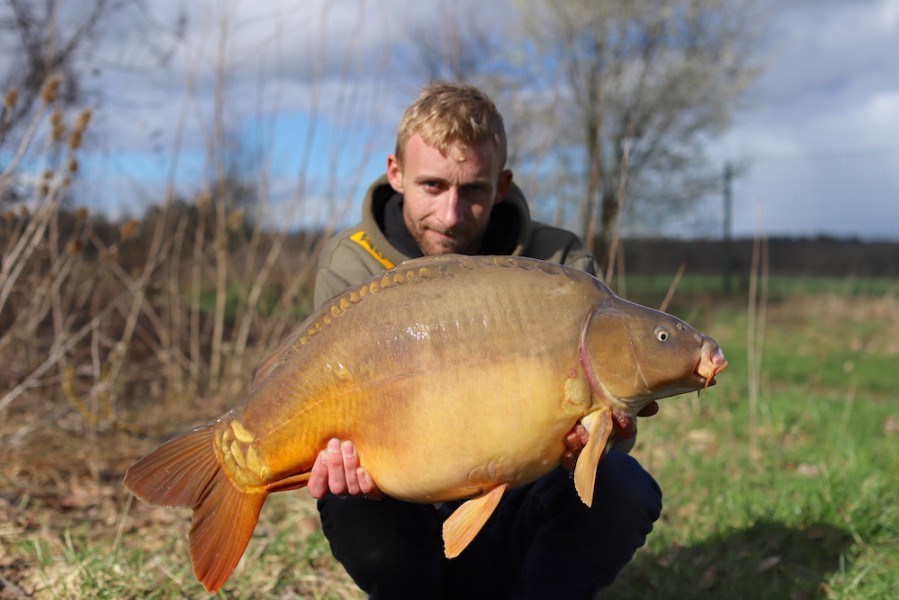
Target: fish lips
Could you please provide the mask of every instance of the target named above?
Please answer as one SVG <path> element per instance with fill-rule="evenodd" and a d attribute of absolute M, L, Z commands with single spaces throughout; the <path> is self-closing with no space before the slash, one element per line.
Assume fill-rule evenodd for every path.
<path fill-rule="evenodd" d="M 720 347 L 711 338 L 707 338 L 704 342 L 700 357 L 694 370 L 694 374 L 701 387 L 704 389 L 716 384 L 716 376 L 722 372 L 729 364 L 725 357 Z"/>

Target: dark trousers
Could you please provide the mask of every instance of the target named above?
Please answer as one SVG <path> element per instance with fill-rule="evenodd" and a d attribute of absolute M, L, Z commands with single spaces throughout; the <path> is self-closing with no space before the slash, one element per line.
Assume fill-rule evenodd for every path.
<path fill-rule="evenodd" d="M 493 515 L 468 548 L 451 561 L 443 556 L 442 523 L 462 501 L 444 504 L 440 507 L 412 504 L 388 498 L 377 500 L 328 496 L 318 503 L 324 531 L 334 555 L 360 587 L 374 599 L 439 599 L 512 598 L 516 599 L 591 598 L 600 589 L 610 584 L 645 541 L 661 511 L 662 493 L 654 479 L 629 455 L 611 451 L 598 466 L 593 507 L 588 509 L 580 500 L 566 470 L 558 468 L 530 485 L 507 491 Z"/>

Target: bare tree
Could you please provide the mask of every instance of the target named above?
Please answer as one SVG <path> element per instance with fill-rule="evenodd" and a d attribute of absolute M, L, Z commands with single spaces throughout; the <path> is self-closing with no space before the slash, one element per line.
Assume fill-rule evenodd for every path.
<path fill-rule="evenodd" d="M 753 3 L 722 0 L 569 0 L 517 0 L 523 36 L 530 48 L 522 68 L 532 74 L 538 90 L 533 101 L 545 103 L 544 118 L 531 124 L 544 132 L 530 137 L 536 140 L 551 136 L 549 155 L 579 191 L 578 220 L 581 234 L 590 242 L 599 237 L 600 251 L 607 250 L 618 233 L 626 182 L 628 203 L 648 213 L 654 199 L 667 210 L 682 207 L 701 196 L 714 179 L 708 177 L 710 165 L 704 152 L 705 143 L 726 128 L 742 94 L 760 72 L 756 60 L 761 27 L 752 15 Z"/>
<path fill-rule="evenodd" d="M 98 27 L 104 16 L 110 9 L 110 2 L 106 0 L 94 0 L 85 4 L 77 14 L 78 22 L 70 22 L 63 28 L 59 22 L 61 3 L 51 0 L 40 2 L 32 0 L 4 0 L 0 15 L 0 34 L 3 50 L 11 60 L 4 65 L 7 71 L 0 76 L 0 83 L 4 90 L 16 90 L 17 108 L 8 115 L 11 128 L 29 115 L 45 83 L 52 75 L 61 76 L 60 90 L 57 99 L 65 105 L 75 105 L 82 100 L 82 83 L 76 58 L 85 45 L 95 37 Z"/>
<path fill-rule="evenodd" d="M 3 128 L 0 133 L 8 133 L 32 119 L 34 109 L 42 102 L 41 93 L 48 81 L 58 80 L 53 108 L 79 110 L 88 105 L 94 105 L 104 95 L 99 75 L 110 70 L 136 71 L 160 65 L 170 58 L 173 43 L 185 26 L 185 18 L 182 12 L 176 25 L 162 25 L 153 21 L 142 0 L 80 0 L 76 2 L 61 0 L 1 0 L 0 8 L 0 94 L 4 94 L 6 100 L 0 110 Z M 139 44 L 142 51 L 140 62 L 123 63 L 120 57 L 122 43 L 110 44 L 116 50 L 110 54 L 103 43 L 108 38 L 126 40 L 130 45 Z"/>
<path fill-rule="evenodd" d="M 499 54 L 500 40 L 495 34 L 495 24 L 479 21 L 474 13 L 467 11 L 466 7 L 453 0 L 438 0 L 432 19 L 420 24 L 412 34 L 411 72 L 416 75 L 423 72 L 428 80 L 450 80 L 477 84 L 490 71 L 492 58 Z"/>
<path fill-rule="evenodd" d="M 507 165 L 514 165 L 534 160 L 534 154 L 542 150 L 520 139 L 529 134 L 528 128 L 518 125 L 541 115 L 543 107 L 536 108 L 528 99 L 531 95 L 527 88 L 531 76 L 524 70 L 511 68 L 517 48 L 509 42 L 509 11 L 505 5 L 491 7 L 493 12 L 484 13 L 484 3 L 478 0 L 435 0 L 435 8 L 429 18 L 412 27 L 408 51 L 403 53 L 406 68 L 402 70 L 417 86 L 423 81 L 448 80 L 469 83 L 477 86 L 484 91 L 496 102 L 504 116 L 508 143 Z"/>

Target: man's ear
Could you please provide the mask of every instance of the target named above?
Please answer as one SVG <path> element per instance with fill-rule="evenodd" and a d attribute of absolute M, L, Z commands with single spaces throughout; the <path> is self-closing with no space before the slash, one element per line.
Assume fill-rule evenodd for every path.
<path fill-rule="evenodd" d="M 501 172 L 497 181 L 497 190 L 495 203 L 501 202 L 507 195 L 511 186 L 513 177 L 513 173 L 511 170 L 507 169 Z"/>
<path fill-rule="evenodd" d="M 395 154 L 389 154 L 387 160 L 387 177 L 391 186 L 396 192 L 402 194 L 403 192 L 403 175 L 401 166 Z"/>

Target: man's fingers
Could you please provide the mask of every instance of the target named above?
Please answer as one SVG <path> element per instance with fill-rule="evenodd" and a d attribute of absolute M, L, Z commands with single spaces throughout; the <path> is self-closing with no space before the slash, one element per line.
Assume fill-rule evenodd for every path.
<path fill-rule="evenodd" d="M 347 493 L 347 484 L 342 455 L 340 442 L 336 439 L 330 439 L 326 449 L 328 480 L 328 486 L 331 493 L 340 495 Z"/>
<path fill-rule="evenodd" d="M 314 498 L 319 499 L 325 496 L 328 491 L 328 471 L 326 461 L 326 452 L 322 451 L 317 456 L 310 473 L 310 477 L 307 483 L 307 488 L 310 494 Z"/>
<path fill-rule="evenodd" d="M 364 468 L 359 467 L 356 472 L 361 492 L 371 499 L 378 499 L 384 495 L 377 487 L 368 472 Z"/>
<path fill-rule="evenodd" d="M 579 439 L 580 445 L 581 448 L 587 444 L 589 440 L 589 433 L 581 422 L 578 422 L 576 425 L 574 430 L 577 435 Z"/>
<path fill-rule="evenodd" d="M 342 461 L 344 472 L 344 478 L 346 486 L 346 493 L 352 495 L 356 495 L 360 493 L 360 487 L 357 474 L 357 470 L 359 467 L 359 460 L 352 441 L 345 441 L 340 444 L 340 448 L 342 456 Z"/>
<path fill-rule="evenodd" d="M 569 451 L 576 452 L 580 451 L 589 441 L 589 434 L 584 426 L 579 421 L 572 430 L 565 436 L 565 443 Z"/>
<path fill-rule="evenodd" d="M 564 452 L 560 459 L 560 464 L 569 471 L 573 471 L 580 452 L 589 440 L 589 434 L 584 426 L 578 421 L 575 426 L 565 435 L 564 442 L 566 447 Z"/>
<path fill-rule="evenodd" d="M 336 439 L 330 439 L 325 450 L 319 453 L 311 468 L 307 488 L 312 497 L 319 499 L 330 493 L 337 495 L 349 495 L 354 496 L 362 494 L 375 499 L 383 496 L 371 477 L 365 469 L 361 467 L 359 457 L 354 444 L 350 441 L 340 441 Z"/>

